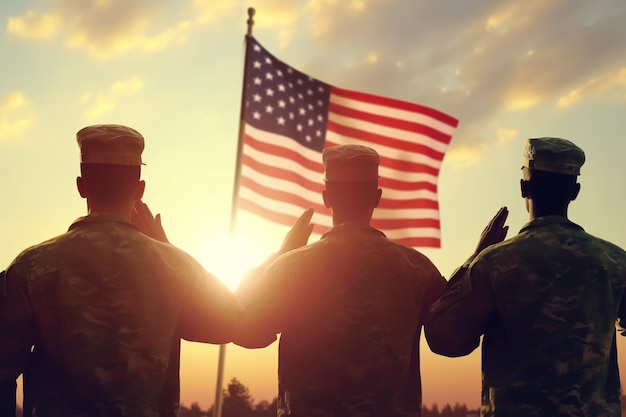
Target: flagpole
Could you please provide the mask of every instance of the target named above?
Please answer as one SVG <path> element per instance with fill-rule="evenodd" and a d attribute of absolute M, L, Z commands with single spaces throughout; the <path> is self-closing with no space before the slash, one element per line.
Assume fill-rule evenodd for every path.
<path fill-rule="evenodd" d="M 254 24 L 254 19 L 255 9 L 251 7 L 247 9 L 248 16 L 247 23 L 247 31 L 245 41 L 245 52 L 241 103 L 239 128 L 235 170 L 231 207 L 229 234 L 229 240 L 232 246 L 234 240 L 236 224 L 237 210 L 237 203 L 239 192 L 239 179 L 241 171 L 241 163 L 245 122 L 244 118 L 245 104 L 245 92 L 247 76 L 248 38 L 252 36 L 252 28 Z M 217 376 L 214 407 L 213 410 L 213 417 L 221 417 L 222 411 L 223 389 L 223 383 L 225 362 L 226 344 L 221 344 L 219 350 Z"/>

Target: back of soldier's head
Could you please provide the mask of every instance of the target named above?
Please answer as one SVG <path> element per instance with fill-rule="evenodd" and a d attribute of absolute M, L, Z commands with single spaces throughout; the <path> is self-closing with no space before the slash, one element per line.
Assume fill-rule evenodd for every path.
<path fill-rule="evenodd" d="M 368 209 L 377 204 L 373 199 L 377 195 L 378 187 L 378 175 L 379 155 L 374 149 L 359 145 L 340 145 L 327 148 L 323 150 L 324 177 L 326 192 L 332 199 L 331 205 L 336 209 L 340 207 L 351 210 Z"/>
<path fill-rule="evenodd" d="M 116 204 L 132 198 L 136 186 L 140 179 L 142 161 L 141 154 L 144 148 L 144 140 L 142 135 L 134 129 L 122 125 L 109 124 L 88 126 L 77 132 L 77 140 L 81 153 L 81 175 L 88 189 L 88 197 L 94 202 L 112 204 Z"/>
<path fill-rule="evenodd" d="M 551 204 L 565 204 L 571 200 L 571 195 L 575 188 L 580 170 L 585 161 L 585 154 L 581 149 L 569 140 L 558 138 L 545 137 L 541 138 L 531 138 L 526 141 L 523 154 L 522 167 L 525 171 L 525 177 L 531 183 L 532 195 L 533 199 L 547 202 Z"/>

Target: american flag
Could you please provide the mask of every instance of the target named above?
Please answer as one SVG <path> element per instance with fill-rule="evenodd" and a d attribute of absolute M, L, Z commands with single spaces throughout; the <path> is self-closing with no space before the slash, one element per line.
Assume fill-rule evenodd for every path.
<path fill-rule="evenodd" d="M 379 206 L 375 209 L 371 225 L 385 233 L 388 238 L 411 247 L 440 247 L 440 223 L 437 184 L 440 167 L 458 120 L 432 108 L 389 98 L 338 88 L 315 79 L 279 61 L 251 36 L 247 38 L 246 71 L 242 108 L 244 127 L 241 153 L 237 209 L 247 211 L 273 222 L 291 227 L 306 208 L 314 208 L 314 233 L 321 234 L 333 226 L 331 214 L 322 202 L 323 179 L 322 150 L 326 147 L 343 144 L 359 144 L 372 147 L 380 154 L 379 185 L 383 191 Z"/>

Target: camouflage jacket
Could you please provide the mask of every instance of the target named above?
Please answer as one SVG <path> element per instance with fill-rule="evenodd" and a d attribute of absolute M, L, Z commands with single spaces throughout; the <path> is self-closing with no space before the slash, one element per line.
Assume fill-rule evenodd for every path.
<path fill-rule="evenodd" d="M 268 267 L 264 273 L 242 283 L 237 293 L 257 325 L 273 334 L 280 333 L 278 415 L 282 417 L 351 417 L 370 417 L 419 416 L 421 409 L 421 392 L 418 343 L 423 320 L 429 306 L 442 292 L 446 282 L 437 269 L 424 255 L 412 249 L 395 243 L 373 228 L 354 224 L 343 224 L 333 228 L 317 242 L 285 254 Z"/>
<path fill-rule="evenodd" d="M 25 371 L 24 382 L 35 416 L 173 416 L 178 414 L 180 339 L 223 344 L 231 340 L 243 313 L 233 294 L 188 254 L 168 244 L 156 241 L 144 235 L 121 216 L 112 213 L 90 214 L 74 222 L 66 233 L 24 251 L 8 266 L 6 280 L 7 296 L 0 304 L 0 381 L 7 381 Z"/>
<path fill-rule="evenodd" d="M 452 278 L 443 296 L 432 308 L 432 316 L 425 327 L 426 338 L 433 351 L 450 356 L 464 355 L 476 348 L 482 334 L 482 416 L 620 416 L 620 390 L 616 349 L 616 320 L 625 317 L 624 289 L 626 285 L 626 252 L 615 245 L 590 235 L 579 226 L 560 216 L 545 216 L 528 223 L 517 236 L 486 249 Z"/>

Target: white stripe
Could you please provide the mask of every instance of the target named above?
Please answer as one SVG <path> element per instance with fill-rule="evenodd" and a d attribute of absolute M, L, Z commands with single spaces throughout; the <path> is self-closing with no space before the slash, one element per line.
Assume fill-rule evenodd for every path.
<path fill-rule="evenodd" d="M 358 100 L 342 97 L 337 95 L 331 94 L 330 98 L 330 102 L 346 107 L 365 112 L 411 122 L 417 123 L 428 126 L 445 134 L 451 136 L 456 129 L 455 127 L 424 114 L 406 110 L 398 109 L 391 107 L 369 103 Z"/>
<path fill-rule="evenodd" d="M 285 191 L 303 198 L 310 201 L 318 201 L 318 204 L 323 204 L 321 196 L 319 192 L 313 191 L 297 183 L 277 177 L 265 175 L 244 164 L 241 171 L 241 176 L 249 178 L 266 187 L 277 190 Z"/>
<path fill-rule="evenodd" d="M 293 160 L 273 155 L 259 151 L 245 144 L 244 143 L 243 153 L 255 160 L 266 165 L 287 170 L 299 175 L 313 182 L 320 183 L 323 181 L 323 173 L 312 171 L 304 167 Z M 321 158 L 321 154 L 317 152 L 318 158 Z"/>
<path fill-rule="evenodd" d="M 260 206 L 275 212 L 280 213 L 298 218 L 303 212 L 305 208 L 292 204 L 277 200 L 270 199 L 259 194 L 253 190 L 245 187 L 240 188 L 240 197 L 251 201 Z M 318 213 L 315 213 L 314 218 L 315 223 L 327 226 L 333 225 L 331 216 Z"/>
<path fill-rule="evenodd" d="M 313 150 L 302 145 L 295 140 L 288 137 L 276 134 L 255 128 L 253 126 L 246 124 L 245 127 L 245 133 L 262 142 L 288 149 L 297 153 L 315 163 L 320 164 L 321 158 L 320 152 Z"/>
<path fill-rule="evenodd" d="M 419 144 L 430 148 L 443 154 L 448 147 L 448 144 L 443 143 L 425 135 L 382 125 L 375 123 L 336 114 L 329 111 L 328 119 L 340 125 L 358 129 L 366 132 L 401 140 L 410 144 Z"/>

